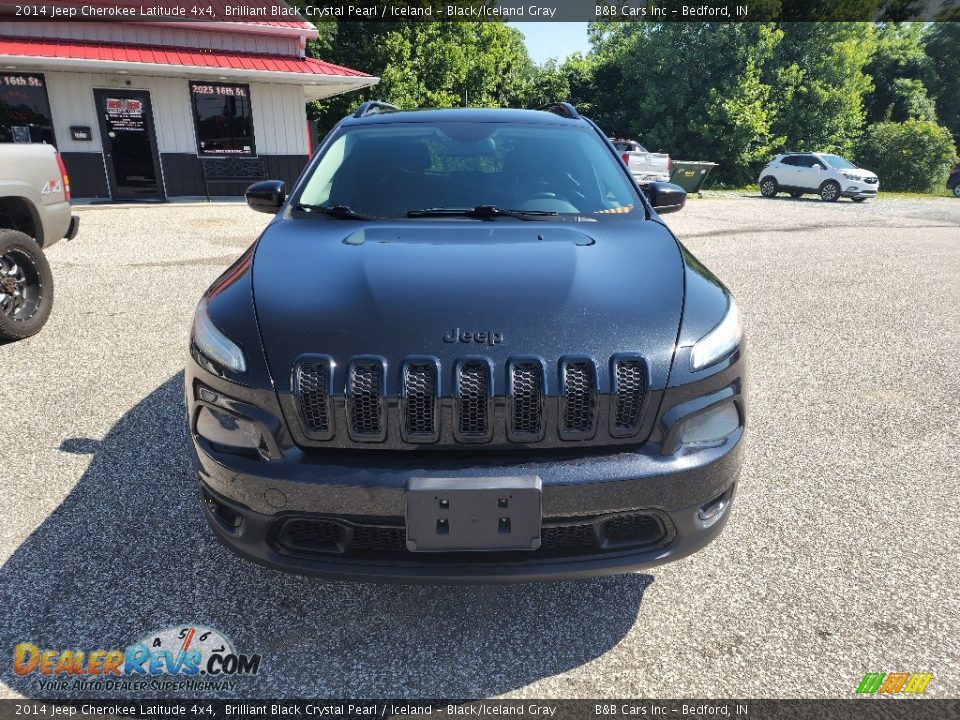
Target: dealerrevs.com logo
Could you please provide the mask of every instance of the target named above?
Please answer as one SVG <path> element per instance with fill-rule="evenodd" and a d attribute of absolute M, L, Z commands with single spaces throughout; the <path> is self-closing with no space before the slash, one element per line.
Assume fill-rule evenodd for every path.
<path fill-rule="evenodd" d="M 260 654 L 243 654 L 236 651 L 232 642 L 218 631 L 196 625 L 169 628 L 150 633 L 124 649 L 44 649 L 26 641 L 15 646 L 13 656 L 13 669 L 17 676 L 37 676 L 41 690 L 101 690 L 112 691 L 135 690 L 233 690 L 237 683 L 236 678 L 255 675 L 260 671 L 261 658 Z"/>

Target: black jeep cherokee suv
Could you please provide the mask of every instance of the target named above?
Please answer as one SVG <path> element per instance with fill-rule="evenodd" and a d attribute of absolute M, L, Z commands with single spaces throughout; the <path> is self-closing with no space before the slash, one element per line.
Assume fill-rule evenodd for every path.
<path fill-rule="evenodd" d="M 379 103 L 368 103 L 330 132 L 289 195 L 280 181 L 259 182 L 246 191 L 250 206 L 277 215 L 252 247 L 209 288 L 197 307 L 185 377 L 189 423 L 206 517 L 217 536 L 241 556 L 287 570 L 336 578 L 487 582 L 547 579 L 627 572 L 680 558 L 702 548 L 720 532 L 729 515 L 741 460 L 746 412 L 744 342 L 737 306 L 724 286 L 678 242 L 656 214 L 682 208 L 684 194 L 673 185 L 653 184 L 645 197 L 600 129 L 565 103 L 540 111 L 463 109 L 401 112 Z"/>

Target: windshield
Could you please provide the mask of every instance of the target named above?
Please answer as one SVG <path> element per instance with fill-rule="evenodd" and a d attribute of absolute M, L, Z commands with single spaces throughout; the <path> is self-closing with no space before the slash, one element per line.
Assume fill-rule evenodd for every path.
<path fill-rule="evenodd" d="M 829 154 L 819 156 L 831 167 L 837 169 L 854 169 L 858 167 L 840 156 Z"/>
<path fill-rule="evenodd" d="M 565 215 L 622 214 L 640 205 L 635 189 L 601 139 L 591 129 L 528 124 L 449 121 L 430 123 L 396 123 L 346 128 L 327 148 L 297 200 L 301 206 L 347 207 L 356 214 L 371 217 L 407 217 L 408 213 L 427 210 L 466 210 L 488 205 L 507 211 Z"/>

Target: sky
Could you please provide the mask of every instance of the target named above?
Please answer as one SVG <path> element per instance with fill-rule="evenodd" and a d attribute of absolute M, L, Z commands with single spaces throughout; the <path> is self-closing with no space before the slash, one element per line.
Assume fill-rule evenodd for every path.
<path fill-rule="evenodd" d="M 552 57 L 562 61 L 570 54 L 577 51 L 585 53 L 590 49 L 587 34 L 588 22 L 522 22 L 508 24 L 518 29 L 524 34 L 529 55 L 533 60 L 539 64 Z"/>

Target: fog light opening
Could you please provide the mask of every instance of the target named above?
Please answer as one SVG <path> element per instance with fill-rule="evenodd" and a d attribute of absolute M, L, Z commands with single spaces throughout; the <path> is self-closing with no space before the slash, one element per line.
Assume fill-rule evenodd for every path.
<path fill-rule="evenodd" d="M 219 502 L 209 494 L 204 493 L 204 499 L 213 516 L 218 520 L 218 522 L 228 528 L 235 529 L 239 527 L 242 521 L 242 515 L 226 505 Z"/>
<path fill-rule="evenodd" d="M 704 528 L 710 527 L 718 522 L 726 513 L 730 505 L 731 497 L 730 490 L 722 495 L 704 504 L 698 511 L 698 519 Z"/>

